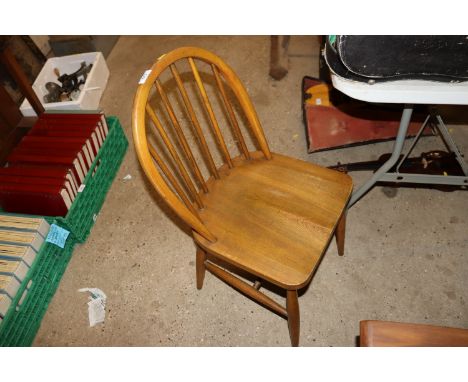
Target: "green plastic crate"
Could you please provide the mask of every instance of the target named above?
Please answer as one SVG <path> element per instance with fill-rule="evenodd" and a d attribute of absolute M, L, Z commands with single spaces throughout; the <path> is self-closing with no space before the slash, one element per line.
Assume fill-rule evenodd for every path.
<path fill-rule="evenodd" d="M 91 229 L 104 202 L 107 193 L 117 173 L 128 147 L 128 141 L 124 133 L 118 118 L 114 116 L 106 117 L 109 131 L 108 134 L 83 182 L 85 186 L 82 192 L 78 193 L 69 210 L 65 217 L 56 216 L 43 216 L 50 224 L 55 220 L 61 224 L 59 225 L 72 233 L 77 241 L 81 243 L 85 242 L 90 233 Z M 28 214 L 11 213 L 12 215 L 25 216 L 33 216 Z M 0 206 L 0 211 L 4 213 Z"/>
<path fill-rule="evenodd" d="M 41 321 L 56 290 L 69 261 L 72 255 L 73 249 L 76 243 L 74 236 L 70 234 L 63 249 L 53 244 L 44 241 L 44 242 L 33 263 L 21 285 L 7 313 L 2 321 L 0 321 L 0 346 L 29 346 L 31 345 L 40 326 Z M 19 302 L 23 294 L 27 287 L 29 288 L 25 297 L 20 306 Z"/>
<path fill-rule="evenodd" d="M 107 193 L 117 173 L 126 151 L 128 147 L 128 141 L 123 131 L 118 118 L 114 116 L 106 117 L 108 123 L 109 131 L 107 136 L 83 182 L 85 186 L 82 192 L 78 193 L 70 209 L 65 217 L 45 217 L 50 223 L 54 218 L 64 228 L 72 232 L 78 242 L 85 242 L 88 236 L 105 199 Z"/>
<path fill-rule="evenodd" d="M 85 187 L 76 197 L 66 217 L 44 217 L 50 224 L 54 223 L 70 231 L 65 247 L 62 249 L 56 245 L 45 242 L 44 243 L 4 318 L 0 324 L 0 346 L 27 346 L 31 345 L 38 330 L 42 319 L 55 292 L 72 254 L 75 244 L 84 242 L 88 236 L 105 199 L 107 193 L 117 173 L 128 146 L 128 141 L 117 117 L 111 116 L 106 118 L 108 123 L 109 132 L 92 165 L 90 170 L 84 180 Z M 26 296 L 19 306 L 19 302 L 27 286 L 29 288 Z M 33 215 L 15 214 L 22 216 L 31 216 Z"/>

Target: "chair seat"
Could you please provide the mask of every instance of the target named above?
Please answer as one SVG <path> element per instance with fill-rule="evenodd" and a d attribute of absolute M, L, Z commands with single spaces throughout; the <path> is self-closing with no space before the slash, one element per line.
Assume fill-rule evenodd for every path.
<path fill-rule="evenodd" d="M 289 289 L 299 289 L 307 284 L 327 247 L 352 191 L 352 179 L 347 175 L 342 173 L 278 154 L 272 153 L 272 160 L 261 159 L 256 154 L 256 159 L 249 161 L 235 160 L 235 168 L 227 170 L 224 166 L 221 170 L 222 176 L 221 181 L 208 181 L 210 192 L 202 195 L 205 208 L 200 211 L 200 217 L 209 230 L 217 238 L 217 242 L 211 242 L 194 232 L 195 241 L 206 251 L 259 277 L 281 287 Z"/>

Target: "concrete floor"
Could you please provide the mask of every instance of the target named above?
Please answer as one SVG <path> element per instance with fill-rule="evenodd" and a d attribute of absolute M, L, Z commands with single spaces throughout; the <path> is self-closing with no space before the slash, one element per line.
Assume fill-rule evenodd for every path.
<path fill-rule="evenodd" d="M 307 154 L 301 111 L 301 80 L 304 75 L 318 76 L 318 53 L 316 37 L 293 36 L 290 48 L 290 71 L 286 78 L 278 82 L 269 78 L 269 37 L 121 37 L 107 60 L 111 76 L 101 104 L 107 115 L 118 115 L 130 141 L 130 148 L 87 242 L 77 247 L 40 328 L 34 346 L 290 346 L 286 321 L 241 295 L 210 274 L 206 276 L 204 288 L 200 291 L 195 288 L 194 245 L 191 238 L 173 222 L 177 220 L 145 182 L 134 152 L 131 133 L 131 114 L 133 97 L 141 74 L 162 54 L 178 46 L 193 45 L 212 50 L 232 66 L 245 84 L 256 107 L 272 150 L 304 160 L 324 165 L 350 161 L 369 160 L 391 151 L 392 143 L 388 142 L 311 154 Z M 300 297 L 302 346 L 355 346 L 361 319 L 376 319 L 413 322 L 468 328 L 468 207 L 468 193 L 461 191 L 446 193 L 434 190 L 399 189 L 395 197 L 387 197 L 377 186 L 349 211 L 345 256 L 340 258 L 333 242 L 310 285 Z M 106 323 L 90 329 L 87 314 L 87 296 L 76 291 L 84 286 L 101 288 L 108 295 Z M 468 155 L 468 129 L 458 124 L 449 126 L 463 153 Z M 436 138 L 426 138 L 421 143 L 420 152 L 438 148 Z M 370 173 L 351 173 L 356 185 L 361 184 Z M 283 297 L 267 292 L 280 302 Z M 122 180 L 126 174 L 131 174 L 132 180 Z"/>

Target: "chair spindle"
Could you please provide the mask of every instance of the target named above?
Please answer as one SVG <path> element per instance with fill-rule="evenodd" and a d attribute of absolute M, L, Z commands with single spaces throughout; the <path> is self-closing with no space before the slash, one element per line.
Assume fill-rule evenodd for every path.
<path fill-rule="evenodd" d="M 211 173 L 216 179 L 219 179 L 219 174 L 209 149 L 203 133 L 201 127 L 189 98 L 175 64 L 172 64 L 170 67 L 173 77 L 177 84 L 178 88 L 183 100 L 186 110 L 189 116 L 197 137 L 201 145 L 202 151 L 208 161 L 208 165 Z"/>
<path fill-rule="evenodd" d="M 146 110 L 165 144 L 169 151 L 182 177 L 192 199 L 195 200 L 199 208 L 203 208 L 203 204 L 200 197 L 197 192 L 178 154 L 157 116 L 148 103 L 146 106 Z"/>
<path fill-rule="evenodd" d="M 184 203 L 190 210 L 193 213 L 199 218 L 199 216 L 196 210 L 193 205 L 188 198 L 186 194 L 170 170 L 162 159 L 159 155 L 154 147 L 150 144 L 148 144 L 149 150 L 151 155 L 159 166 L 162 171 L 168 180 L 180 197 Z"/>
<path fill-rule="evenodd" d="M 202 82 L 201 78 L 193 58 L 189 57 L 188 60 L 194 76 L 205 108 L 209 116 L 212 127 L 219 144 L 224 157 L 229 167 L 229 168 L 233 168 L 232 160 L 231 159 L 225 142 L 217 121 L 213 110 L 204 86 Z"/>
<path fill-rule="evenodd" d="M 211 63 L 212 70 L 215 77 L 216 83 L 220 92 L 226 109 L 228 113 L 229 119 L 235 135 L 241 147 L 241 149 L 246 159 L 251 159 L 250 154 L 248 150 L 240 129 L 236 118 L 231 104 L 225 90 L 219 71 L 215 65 Z"/>
<path fill-rule="evenodd" d="M 207 193 L 208 189 L 202 175 L 197 163 L 190 148 L 188 144 L 185 136 L 179 123 L 172 107 L 166 93 L 161 85 L 159 80 L 156 80 L 155 83 L 167 112 L 169 116 L 180 143 L 185 154 L 187 159 L 191 165 L 194 171 L 196 177 L 204 192 Z"/>

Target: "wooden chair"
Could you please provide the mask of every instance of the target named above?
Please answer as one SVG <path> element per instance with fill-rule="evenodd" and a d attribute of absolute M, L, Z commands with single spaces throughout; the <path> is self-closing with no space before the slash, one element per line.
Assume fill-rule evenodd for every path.
<path fill-rule="evenodd" d="M 360 321 L 360 346 L 365 347 L 464 347 L 468 346 L 468 329 L 453 328 L 421 324 L 405 323 L 371 320 Z"/>
<path fill-rule="evenodd" d="M 202 288 L 206 269 L 244 294 L 287 319 L 292 345 L 297 346 L 299 342 L 299 321 L 298 290 L 308 284 L 334 233 L 336 234 L 339 255 L 343 255 L 345 231 L 345 208 L 352 189 L 352 179 L 342 173 L 271 152 L 254 108 L 245 89 L 232 69 L 217 56 L 205 50 L 192 47 L 183 47 L 161 56 L 141 80 L 135 97 L 132 117 L 134 145 L 143 170 L 151 183 L 162 198 L 184 222 L 191 227 L 196 245 L 196 282 L 198 290 Z M 286 308 L 279 304 L 259 290 L 262 279 L 286 290 Z M 225 122 L 229 121 L 233 138 L 237 145 L 238 155 L 231 155 L 236 146 L 227 143 L 215 111 L 215 99 L 224 110 Z M 252 286 L 226 269 L 231 267 L 246 272 L 256 280 Z M 259 150 L 250 150 L 241 128 L 244 120 Z M 179 104 L 171 102 L 165 87 L 174 91 L 179 98 Z M 184 120 L 190 127 L 188 132 L 193 134 L 193 143 L 181 127 Z M 217 147 L 222 166 L 216 166 L 214 156 Z M 209 133 L 204 133 L 202 126 L 203 117 L 208 123 Z M 208 67 L 212 74 L 199 71 L 200 64 Z M 180 75 L 178 67 L 185 66 L 188 72 Z M 155 135 L 163 144 L 152 143 Z M 216 97 L 209 97 L 209 91 L 218 92 Z M 201 153 L 198 161 L 194 152 L 195 148 Z M 169 78 L 165 83 L 161 78 L 164 73 Z M 180 116 L 175 110 L 176 105 L 180 107 Z M 164 121 L 168 123 L 170 128 L 163 128 Z M 211 146 L 206 140 L 214 137 Z M 196 113 L 197 106 L 205 112 Z M 190 88 L 195 96 L 188 95 Z M 220 261 L 229 266 L 220 266 Z"/>

